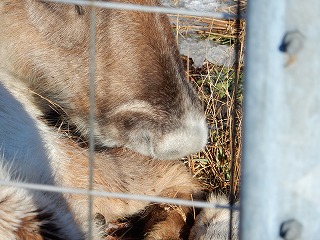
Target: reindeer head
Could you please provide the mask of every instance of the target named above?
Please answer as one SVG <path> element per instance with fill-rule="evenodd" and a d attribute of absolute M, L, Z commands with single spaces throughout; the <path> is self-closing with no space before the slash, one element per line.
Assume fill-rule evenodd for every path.
<path fill-rule="evenodd" d="M 98 142 L 106 147 L 123 146 L 146 155 L 161 159 L 169 159 L 178 158 L 200 150 L 206 144 L 207 128 L 204 116 L 196 94 L 185 77 L 175 40 L 167 17 L 163 14 L 103 9 L 97 9 L 96 16 L 95 93 L 95 135 Z M 50 111 L 50 107 L 46 99 L 56 103 L 65 111 L 70 122 L 76 125 L 83 136 L 87 135 L 89 130 L 89 88 L 90 14 L 89 9 L 85 7 L 32 0 L 18 1 L 3 0 L 0 4 L 0 70 L 15 76 L 15 83 L 6 83 L 22 86 L 43 98 L 35 98 L 35 104 L 44 112 Z M 127 2 L 140 4 L 157 5 L 156 0 L 123 0 L 117 2 Z"/>

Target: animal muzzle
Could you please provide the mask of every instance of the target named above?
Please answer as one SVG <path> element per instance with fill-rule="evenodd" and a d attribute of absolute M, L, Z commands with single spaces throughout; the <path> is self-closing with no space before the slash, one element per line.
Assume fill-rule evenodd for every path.
<path fill-rule="evenodd" d="M 173 124 L 169 122 L 163 123 L 162 122 L 150 123 L 150 121 L 141 121 L 137 124 L 125 129 L 120 129 L 115 127 L 111 130 L 108 130 L 109 136 L 111 132 L 115 133 L 112 137 L 120 140 L 113 145 L 117 146 L 121 145 L 144 155 L 157 159 L 178 159 L 188 155 L 199 151 L 204 148 L 207 142 L 208 132 L 208 128 L 204 116 L 200 113 L 196 115 L 185 114 L 179 122 L 179 124 Z M 170 127 L 166 127 L 165 124 L 170 125 Z"/>

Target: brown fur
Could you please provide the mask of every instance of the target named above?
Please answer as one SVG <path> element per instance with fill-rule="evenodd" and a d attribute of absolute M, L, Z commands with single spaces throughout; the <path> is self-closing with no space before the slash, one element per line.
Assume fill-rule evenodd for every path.
<path fill-rule="evenodd" d="M 185 166 L 179 161 L 157 161 L 126 149 L 113 149 L 109 151 L 101 153 L 96 153 L 95 158 L 94 179 L 95 185 L 95 189 L 116 192 L 166 197 L 188 199 L 199 199 L 202 194 L 199 186 L 197 182 L 187 170 Z M 192 214 L 192 209 L 189 207 L 181 207 L 162 205 L 160 206 L 151 204 L 148 208 L 147 213 L 141 213 L 141 216 L 147 219 L 142 229 L 146 234 L 145 239 L 187 239 L 182 236 L 184 229 L 187 225 L 186 219 L 188 215 Z M 133 214 L 137 214 L 146 207 L 149 203 L 140 201 L 121 199 L 115 199 L 103 197 L 94 197 L 94 212 L 102 214 L 107 222 L 122 217 L 127 217 Z M 74 157 L 75 149 L 72 153 L 72 162 L 61 170 L 66 172 L 62 180 L 64 186 L 86 188 L 88 183 L 88 169 L 87 152 L 80 151 L 78 157 Z M 87 206 L 86 197 L 78 195 L 79 196 L 69 196 L 70 204 L 74 209 L 76 218 L 78 209 L 84 213 Z M 80 222 L 85 219 L 79 219 Z"/>
<path fill-rule="evenodd" d="M 98 141 L 105 146 L 123 146 L 154 158 L 175 159 L 200 150 L 206 143 L 207 131 L 203 113 L 197 97 L 191 86 L 186 80 L 176 44 L 167 16 L 163 14 L 125 11 L 105 9 L 97 9 L 96 19 L 97 27 L 96 42 L 95 75 L 96 123 L 95 134 Z M 12 0 L 2 0 L 0 6 L 0 70 L 14 75 L 16 84 L 23 82 L 28 90 L 35 92 L 35 103 L 46 113 L 53 111 L 47 100 L 54 102 L 61 107 L 71 123 L 86 137 L 89 127 L 89 32 L 90 28 L 89 19 L 90 13 L 88 8 L 84 7 L 33 0 L 18 1 Z M 118 2 L 158 5 L 157 0 L 119 0 Z"/>
<path fill-rule="evenodd" d="M 94 189 L 112 192 L 157 196 L 186 199 L 199 199 L 202 194 L 198 183 L 187 170 L 183 163 L 178 161 L 158 161 L 123 148 L 117 148 L 95 154 L 94 175 Z M 66 227 L 60 224 L 73 220 L 67 214 L 63 205 L 65 200 L 69 207 L 68 209 L 74 217 L 76 222 L 85 233 L 87 229 L 88 197 L 84 195 L 66 194 L 62 200 L 58 194 L 44 193 L 4 187 L 0 187 L 0 200 L 6 192 L 9 195 L 0 202 L 0 211 L 6 211 L 0 217 L 0 234 L 10 234 L 14 232 L 21 239 L 63 239 L 64 233 L 59 230 Z M 192 208 L 163 204 L 156 204 L 142 201 L 101 197 L 94 197 L 93 213 L 102 215 L 107 223 L 116 219 L 136 215 L 144 221 L 143 225 L 138 228 L 142 234 L 140 239 L 187 239 L 188 231 L 188 223 L 187 219 L 192 213 Z M 65 187 L 88 188 L 88 170 L 89 166 L 88 151 L 79 147 L 72 140 L 60 137 L 54 146 L 59 152 L 59 159 L 53 159 L 54 172 L 56 185 Z M 94 232 L 94 239 L 103 239 L 97 228 Z M 55 221 L 58 216 L 63 216 L 65 220 Z M 39 175 L 44 174 L 37 170 L 32 174 Z M 41 134 L 56 135 L 45 131 Z M 18 211 L 17 206 L 23 208 Z M 42 205 L 43 209 L 37 210 Z M 2 171 L 9 172 L 4 169 L 0 169 Z M 124 235 L 121 239 L 126 239 Z M 9 223 L 14 220 L 13 224 Z"/>

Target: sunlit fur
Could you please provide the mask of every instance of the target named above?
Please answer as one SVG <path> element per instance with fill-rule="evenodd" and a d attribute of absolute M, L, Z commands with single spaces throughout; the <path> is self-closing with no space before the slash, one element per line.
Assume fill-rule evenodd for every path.
<path fill-rule="evenodd" d="M 52 239 L 58 240 L 71 239 L 84 239 L 83 235 L 78 227 L 75 223 L 72 214 L 63 206 L 62 202 L 60 206 L 58 194 L 46 194 L 41 192 L 6 186 L 0 186 L 0 231 L 1 239 L 11 240 L 15 239 L 22 240 L 29 240 Z M 4 166 L 0 166 L 0 179 L 8 181 L 19 182 L 8 176 L 10 170 Z M 7 161 L 4 158 L 0 158 L 0 165 Z"/>
<path fill-rule="evenodd" d="M 189 240 L 229 240 L 230 224 L 230 210 L 223 208 L 207 208 L 202 210 L 196 218 L 195 223 L 191 231 L 190 235 Z M 232 240 L 238 240 L 240 215 L 238 211 L 234 211 L 232 217 Z M 221 206 L 228 206 L 229 203 L 226 197 L 222 195 L 215 195 L 211 194 L 208 200 L 210 203 Z"/>
<path fill-rule="evenodd" d="M 65 158 L 58 147 L 55 147 L 58 139 L 41 121 L 37 120 L 39 116 L 39 111 L 33 107 L 28 98 L 24 96 L 25 94 L 15 87 L 8 91 L 0 82 L 0 179 L 6 181 L 54 184 L 59 180 L 59 170 L 57 167 Z M 51 239 L 83 239 L 83 234 L 74 219 L 72 213 L 70 213 L 68 204 L 62 194 L 45 192 L 41 192 L 4 186 L 0 186 L 0 235 L 6 239 L 41 239 L 44 237 L 55 236 Z M 9 78 L 11 76 L 0 73 L 0 80 Z M 56 158 L 56 162 L 52 161 Z"/>

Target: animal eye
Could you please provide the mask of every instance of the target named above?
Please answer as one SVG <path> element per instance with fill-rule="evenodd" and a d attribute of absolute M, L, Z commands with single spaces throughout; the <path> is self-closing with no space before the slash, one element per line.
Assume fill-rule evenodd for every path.
<path fill-rule="evenodd" d="M 84 13 L 84 8 L 83 7 L 79 5 L 75 5 L 75 9 L 76 11 L 79 15 L 83 15 Z"/>
<path fill-rule="evenodd" d="M 67 9 L 71 10 L 69 6 L 64 4 L 58 3 L 49 3 L 45 1 L 40 1 L 40 3 L 42 3 L 45 8 L 52 12 L 65 12 L 66 8 Z M 85 11 L 83 6 L 79 5 L 74 5 L 75 12 L 79 15 L 84 15 Z"/>

